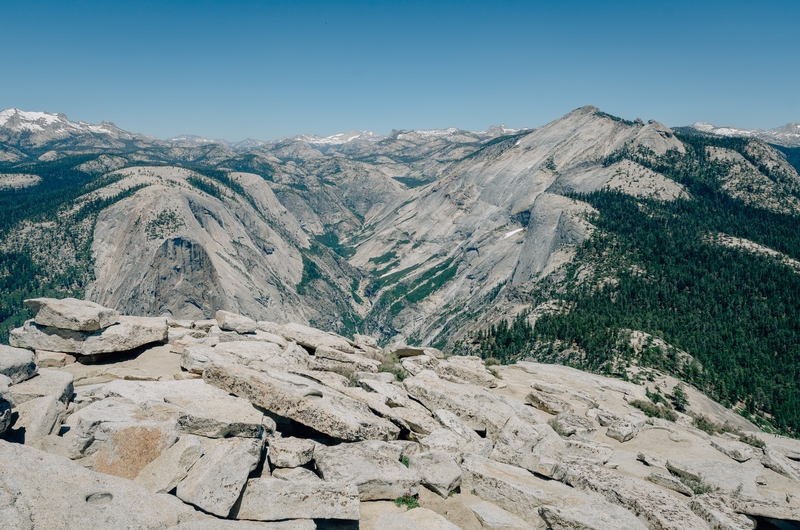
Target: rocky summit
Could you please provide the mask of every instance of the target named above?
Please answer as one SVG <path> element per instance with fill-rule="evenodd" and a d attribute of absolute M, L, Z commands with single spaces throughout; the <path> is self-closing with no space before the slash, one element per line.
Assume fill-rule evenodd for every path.
<path fill-rule="evenodd" d="M 800 524 L 800 441 L 767 433 L 687 385 L 678 411 L 662 397 L 678 380 L 654 370 L 638 384 L 555 365 L 521 361 L 504 366 L 487 365 L 477 356 L 448 356 L 433 348 L 393 344 L 381 349 L 373 338 L 358 334 L 351 338 L 304 325 L 257 321 L 229 311 L 219 311 L 214 320 L 184 320 L 120 315 L 114 310 L 76 299 L 39 298 L 26 301 L 35 316 L 10 333 L 12 345 L 0 347 L 0 511 L 3 529 L 282 529 L 562 530 L 799 528 Z"/>

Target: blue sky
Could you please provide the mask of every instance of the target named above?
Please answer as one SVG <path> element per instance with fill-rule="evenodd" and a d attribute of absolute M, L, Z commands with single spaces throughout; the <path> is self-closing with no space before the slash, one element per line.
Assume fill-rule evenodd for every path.
<path fill-rule="evenodd" d="M 112 121 L 122 128 L 164 138 L 186 133 L 236 141 L 249 137 L 267 140 L 299 133 L 329 134 L 360 128 L 387 134 L 391 129 L 462 128 L 479 131 L 493 124 L 537 127 L 587 103 L 624 118 L 656 119 L 672 126 L 707 120 L 718 125 L 770 128 L 800 119 L 800 1 L 621 2 L 413 1 L 329 2 L 96 1 L 50 2 L 0 0 L 0 48 L 0 106 L 65 113 L 72 119 L 91 122 Z"/>

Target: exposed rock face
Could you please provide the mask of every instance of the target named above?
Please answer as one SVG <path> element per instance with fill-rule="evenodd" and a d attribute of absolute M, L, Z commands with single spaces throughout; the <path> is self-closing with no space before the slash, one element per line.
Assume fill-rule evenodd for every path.
<path fill-rule="evenodd" d="M 25 304 L 34 314 L 34 321 L 41 326 L 80 331 L 94 331 L 106 328 L 118 322 L 119 314 L 116 310 L 106 308 L 93 302 L 69 298 L 61 299 L 43 298 L 25 300 Z"/>
<path fill-rule="evenodd" d="M 350 482 L 356 484 L 362 500 L 396 499 L 408 491 L 415 492 L 421 478 L 412 470 L 400 463 L 400 451 L 385 442 L 368 441 L 351 444 L 343 444 L 332 447 L 319 447 L 315 452 L 314 457 L 317 470 L 326 482 Z"/>
<path fill-rule="evenodd" d="M 782 522 L 800 519 L 800 503 L 795 495 L 800 443 L 771 436 L 761 459 L 752 458 L 758 451 L 727 436 L 712 438 L 684 423 L 642 418 L 628 402 L 645 394 L 644 387 L 559 366 L 530 363 L 497 367 L 503 385 L 489 386 L 479 359 L 438 359 L 426 353 L 403 358 L 417 375 L 379 373 L 330 371 L 320 360 L 373 366 L 367 350 L 359 350 L 344 338 L 309 328 L 302 332 L 316 339 L 313 354 L 289 339 L 300 335 L 279 325 L 262 325 L 257 331 L 224 331 L 214 323 L 172 322 L 172 329 L 210 331 L 178 355 L 168 346 L 151 347 L 138 356 L 114 356 L 100 364 L 75 363 L 58 368 L 41 368 L 34 377 L 17 383 L 3 374 L 0 384 L 0 427 L 4 440 L 34 444 L 50 453 L 0 454 L 0 507 L 3 523 L 22 528 L 66 528 L 119 523 L 121 517 L 88 507 L 112 505 L 119 494 L 127 504 L 118 508 L 130 528 L 312 530 L 317 520 L 324 527 L 358 520 L 363 527 L 431 529 L 573 529 L 713 528 L 752 529 L 756 517 Z M 46 473 L 44 468 L 96 484 L 111 484 L 119 476 L 125 488 L 86 491 L 76 486 L 83 496 L 74 500 L 61 478 L 25 477 L 25 485 L 6 474 Z M 385 501 L 415 497 L 424 507 L 405 511 Z M 553 416 L 529 404 L 546 402 L 569 411 Z M 61 506 L 66 500 L 83 508 L 52 515 L 50 506 Z M 329 339 L 351 353 L 331 347 Z M 10 446 L 0 441 L 0 453 Z"/>
<path fill-rule="evenodd" d="M 128 351 L 147 344 L 166 341 L 168 334 L 168 326 L 165 318 L 132 317 L 120 317 L 118 323 L 100 331 L 86 332 L 51 327 L 41 326 L 32 321 L 27 321 L 23 327 L 12 330 L 9 339 L 12 345 L 33 350 L 43 350 L 86 355 Z"/>
<path fill-rule="evenodd" d="M 312 381 L 287 374 L 275 374 L 271 375 L 235 365 L 224 365 L 212 364 L 205 369 L 203 375 L 205 382 L 249 400 L 255 404 L 275 414 L 292 419 L 326 434 L 345 440 L 352 441 L 371 439 L 387 440 L 397 438 L 400 430 L 389 422 L 376 416 L 363 404 L 326 387 L 315 385 Z"/>
<path fill-rule="evenodd" d="M 88 470 L 76 463 L 29 447 L 0 441 L 0 505 L 2 510 L 4 527 L 23 530 L 80 528 L 103 530 L 111 528 L 119 529 L 164 528 L 178 523 L 178 512 L 169 498 L 152 494 L 140 486 L 121 478 Z"/>
<path fill-rule="evenodd" d="M 290 481 L 268 478 L 249 479 L 236 515 L 237 519 L 268 521 L 291 519 L 327 519 L 358 520 L 360 516 L 359 511 L 359 492 L 352 483 L 342 482 L 300 481 Z"/>
<path fill-rule="evenodd" d="M 33 352 L 20 348 L 15 348 L 3 345 L 0 345 L 0 374 L 7 376 L 15 384 L 26 380 L 33 376 L 37 370 L 37 366 L 34 360 Z"/>

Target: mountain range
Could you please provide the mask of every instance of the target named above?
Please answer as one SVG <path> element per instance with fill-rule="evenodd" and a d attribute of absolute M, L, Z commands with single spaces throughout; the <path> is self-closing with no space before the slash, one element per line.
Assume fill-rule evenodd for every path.
<path fill-rule="evenodd" d="M 800 361 L 798 317 L 792 309 L 800 299 L 797 217 L 800 212 L 800 189 L 791 129 L 735 133 L 702 124 L 672 129 L 656 121 L 627 121 L 587 105 L 537 129 L 394 131 L 384 136 L 361 130 L 327 137 L 303 135 L 266 142 L 251 139 L 236 143 L 185 136 L 164 140 L 124 131 L 107 122 L 97 125 L 69 121 L 64 115 L 6 109 L 0 113 L 0 312 L 0 335 L 29 316 L 21 299 L 43 295 L 77 295 L 128 314 L 204 319 L 223 308 L 261 320 L 304 323 L 349 334 L 368 333 L 383 343 L 401 341 L 507 360 L 529 356 L 623 375 L 625 363 L 657 364 L 693 383 L 721 401 L 785 432 L 800 428 Z M 752 362 L 760 367 L 750 372 L 741 368 Z"/>

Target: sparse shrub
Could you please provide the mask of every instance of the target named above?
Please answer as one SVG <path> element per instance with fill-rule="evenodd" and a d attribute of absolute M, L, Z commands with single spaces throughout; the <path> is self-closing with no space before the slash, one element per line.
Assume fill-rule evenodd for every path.
<path fill-rule="evenodd" d="M 500 360 L 496 358 L 490 357 L 483 360 L 486 367 L 494 366 L 502 364 Z"/>
<path fill-rule="evenodd" d="M 473 495 L 477 496 L 478 494 L 476 490 L 477 489 L 472 489 L 470 493 Z"/>
<path fill-rule="evenodd" d="M 740 434 L 739 440 L 742 442 L 750 445 L 757 448 L 762 449 L 765 447 L 765 443 L 761 439 L 754 435 L 749 433 Z"/>
<path fill-rule="evenodd" d="M 405 370 L 399 362 L 399 358 L 395 355 L 384 359 L 381 363 L 378 369 L 378 372 L 384 372 L 389 373 L 393 373 L 398 381 L 403 381 L 407 374 Z"/>
<path fill-rule="evenodd" d="M 673 422 L 677 420 L 677 416 L 675 412 L 666 407 L 657 405 L 650 401 L 646 400 L 634 400 L 629 403 L 639 409 L 648 417 L 664 419 Z"/>
<path fill-rule="evenodd" d="M 683 388 L 683 385 L 679 383 L 673 389 L 672 396 L 673 394 L 673 404 L 676 410 L 680 412 L 685 412 L 689 405 L 687 396 Z"/>
<path fill-rule="evenodd" d="M 701 495 L 707 493 L 718 491 L 719 489 L 718 487 L 712 486 L 703 481 L 702 478 L 699 480 L 692 478 L 684 476 L 679 476 L 679 480 L 685 485 L 691 489 L 695 495 Z"/>
<path fill-rule="evenodd" d="M 394 502 L 398 507 L 402 506 L 406 506 L 409 510 L 420 506 L 418 498 L 416 496 L 412 495 L 410 491 L 406 491 L 402 496 L 395 499 Z"/>

